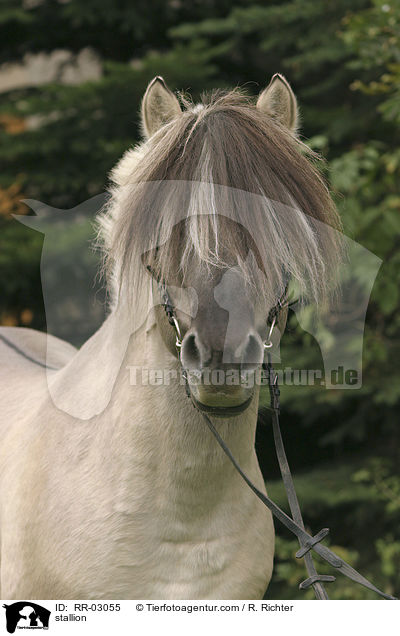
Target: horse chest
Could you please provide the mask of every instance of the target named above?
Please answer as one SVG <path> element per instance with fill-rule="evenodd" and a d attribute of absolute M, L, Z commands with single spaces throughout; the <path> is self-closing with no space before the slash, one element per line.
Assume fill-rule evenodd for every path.
<path fill-rule="evenodd" d="M 256 501 L 245 514 L 234 508 L 231 500 L 211 510 L 186 509 L 186 517 L 182 517 L 182 510 L 173 505 L 157 508 L 150 505 L 141 507 L 120 525 L 118 532 L 105 532 L 109 542 L 107 551 L 110 555 L 109 569 L 104 587 L 114 586 L 113 594 L 118 598 L 164 598 L 168 599 L 231 598 L 260 598 L 266 588 L 272 567 L 273 541 L 272 522 Z M 104 572 L 104 562 L 98 570 Z"/>
<path fill-rule="evenodd" d="M 260 525 L 247 531 L 233 532 L 231 528 L 221 526 L 220 535 L 213 538 L 202 537 L 189 532 L 183 533 L 179 531 L 175 534 L 168 532 L 164 535 L 150 531 L 146 534 L 140 532 L 125 538 L 125 542 L 110 543 L 110 561 L 106 580 L 102 581 L 105 589 L 112 587 L 111 597 L 122 598 L 176 599 L 225 598 L 237 597 L 246 598 L 260 598 L 267 584 L 272 564 L 270 557 L 272 546 L 267 546 L 262 543 L 254 544 L 261 529 Z M 105 571 L 103 562 L 99 568 L 99 574 Z"/>

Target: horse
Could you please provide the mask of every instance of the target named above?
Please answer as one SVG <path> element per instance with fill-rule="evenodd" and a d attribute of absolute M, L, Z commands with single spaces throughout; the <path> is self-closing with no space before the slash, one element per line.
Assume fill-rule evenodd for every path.
<path fill-rule="evenodd" d="M 206 93 L 197 105 L 171 91 L 160 76 L 148 85 L 141 108 L 144 141 L 127 151 L 112 172 L 108 200 L 97 221 L 110 309 L 104 324 L 79 350 L 58 338 L 26 328 L 0 328 L 1 424 L 0 478 L 1 542 L 1 595 L 9 599 L 261 599 L 267 588 L 273 571 L 274 529 L 271 514 L 245 485 L 204 425 L 202 410 L 207 413 L 253 483 L 265 493 L 265 486 L 254 449 L 260 385 L 243 382 L 243 372 L 253 377 L 263 362 L 269 312 L 286 293 L 288 282 L 295 280 L 300 295 L 323 303 L 337 252 L 334 234 L 320 231 L 320 227 L 339 228 L 339 219 L 319 166 L 319 159 L 297 135 L 298 109 L 295 96 L 287 80 L 277 73 L 255 101 L 238 89 Z M 164 288 L 173 304 L 181 338 L 179 342 L 160 295 Z M 284 306 L 278 319 L 279 333 L 283 333 L 287 311 Z M 217 373 L 218 382 L 205 382 L 205 370 Z M 153 381 L 144 381 L 141 369 L 154 370 Z M 228 372 L 239 372 L 239 382 L 228 382 Z M 183 382 L 182 368 L 198 380 Z"/>

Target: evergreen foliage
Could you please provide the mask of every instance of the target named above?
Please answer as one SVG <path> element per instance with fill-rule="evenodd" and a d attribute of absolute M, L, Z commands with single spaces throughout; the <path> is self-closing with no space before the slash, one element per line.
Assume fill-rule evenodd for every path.
<path fill-rule="evenodd" d="M 363 388 L 356 391 L 328 391 L 320 386 L 282 387 L 283 428 L 305 518 L 315 532 L 325 525 L 331 526 L 334 548 L 389 594 L 400 594 L 400 438 L 398 422 L 400 395 L 400 314 L 399 310 L 400 252 L 400 5 L 392 0 L 286 0 L 180 2 L 109 0 L 41 0 L 4 0 L 0 7 L 0 63 L 15 63 L 27 55 L 65 49 L 77 53 L 88 47 L 101 60 L 101 77 L 77 84 L 56 82 L 16 89 L 0 95 L 0 322 L 45 329 L 39 270 L 42 235 L 16 222 L 11 215 L 30 212 L 20 199 L 35 198 L 60 208 L 71 208 L 105 189 L 107 173 L 125 149 L 139 139 L 138 108 L 147 83 L 154 75 L 163 75 L 172 88 L 187 90 L 196 98 L 202 90 L 219 86 L 245 85 L 249 93 L 256 94 L 276 71 L 286 74 L 301 104 L 303 139 L 328 159 L 327 175 L 342 216 L 345 232 L 383 260 L 371 297 L 365 331 Z M 293 557 L 297 545 L 279 526 L 275 575 L 267 596 L 278 598 L 305 598 L 296 585 L 306 574 Z M 298 368 L 312 368 L 321 363 L 319 348 L 310 336 L 301 331 L 292 315 L 281 353 L 295 352 Z M 260 428 L 256 444 L 272 497 L 283 503 L 267 416 L 262 415 L 268 426 Z M 333 598 L 374 598 L 370 593 L 340 577 L 328 590 Z"/>

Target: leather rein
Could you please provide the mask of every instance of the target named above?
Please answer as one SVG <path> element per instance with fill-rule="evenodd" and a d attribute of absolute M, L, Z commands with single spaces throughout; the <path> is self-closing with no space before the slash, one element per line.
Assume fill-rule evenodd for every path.
<path fill-rule="evenodd" d="M 271 338 L 277 319 L 282 308 L 286 306 L 281 301 L 287 297 L 287 287 L 284 294 L 268 315 L 267 322 L 269 329 L 267 340 L 263 343 L 267 353 L 267 361 L 261 365 L 267 376 L 270 398 L 270 406 L 272 413 L 272 420 L 275 448 L 286 493 L 292 517 L 288 516 L 280 507 L 263 492 L 259 490 L 242 469 L 215 427 L 209 416 L 194 400 L 190 392 L 187 375 L 181 364 L 182 375 L 185 380 L 186 394 L 191 400 L 193 405 L 203 418 L 207 426 L 226 455 L 242 478 L 258 498 L 287 529 L 298 538 L 300 548 L 295 555 L 298 559 L 304 558 L 305 566 L 309 577 L 299 584 L 299 589 L 306 589 L 312 586 L 317 600 L 330 600 L 323 583 L 336 581 L 336 576 L 319 574 L 316 569 L 312 555 L 314 551 L 340 573 L 357 583 L 371 590 L 386 599 L 397 600 L 396 598 L 380 590 L 331 550 L 320 543 L 329 533 L 329 528 L 322 528 L 314 537 L 305 530 L 301 511 L 285 451 L 279 423 L 280 405 L 280 392 L 278 384 L 278 377 L 273 368 L 270 355 L 268 351 L 273 345 Z M 165 311 L 169 323 L 175 331 L 177 355 L 180 364 L 181 360 L 182 333 L 175 314 L 175 310 L 165 283 L 158 281 L 158 285 L 161 297 L 161 304 Z M 232 415 L 224 411 L 224 417 Z"/>

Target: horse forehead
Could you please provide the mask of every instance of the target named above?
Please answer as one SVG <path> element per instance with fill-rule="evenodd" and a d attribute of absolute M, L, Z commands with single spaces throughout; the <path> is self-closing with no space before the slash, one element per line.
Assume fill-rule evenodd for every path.
<path fill-rule="evenodd" d="M 229 304 L 229 298 L 235 297 L 236 301 L 240 303 L 246 295 L 246 282 L 235 267 L 223 269 L 214 267 L 207 268 L 194 268 L 191 274 L 185 282 L 186 285 L 195 289 L 197 293 L 199 302 L 208 302 L 212 299 L 216 300 L 221 307 L 228 302 Z"/>

